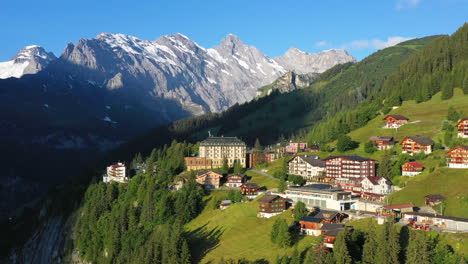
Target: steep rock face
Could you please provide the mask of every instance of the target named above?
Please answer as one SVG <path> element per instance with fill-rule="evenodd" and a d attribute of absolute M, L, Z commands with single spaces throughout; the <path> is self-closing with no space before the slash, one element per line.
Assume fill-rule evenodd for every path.
<path fill-rule="evenodd" d="M 15 56 L 10 60 L 5 62 L 0 62 L 0 79 L 4 79 L 12 77 L 19 78 L 25 74 L 34 74 L 40 71 L 46 67 L 50 62 L 56 59 L 55 55 L 51 52 L 47 52 L 44 48 L 36 45 L 32 45 L 24 48 Z"/>
<path fill-rule="evenodd" d="M 181 34 L 163 36 L 154 41 L 142 40 L 132 36 L 117 34 L 102 33 L 94 39 L 82 39 L 75 45 L 69 44 L 60 59 L 80 69 L 70 69 L 75 73 L 80 73 L 79 79 L 89 79 L 110 89 L 122 88 L 130 93 L 145 97 L 173 100 L 179 103 L 183 109 L 195 115 L 210 112 L 218 112 L 236 103 L 240 103 L 250 100 L 255 96 L 257 88 L 270 83 L 291 69 L 299 73 L 316 72 L 321 72 L 339 63 L 349 62 L 355 60 L 350 55 L 343 51 L 336 50 L 317 54 L 310 54 L 294 49 L 287 52 L 284 56 L 273 59 L 266 56 L 255 47 L 246 45 L 236 36 L 231 34 L 221 41 L 220 45 L 209 49 L 205 49 L 185 36 Z M 151 101 L 147 100 L 146 104 L 151 105 Z"/>
<path fill-rule="evenodd" d="M 297 89 L 303 88 L 311 85 L 313 81 L 319 74 L 317 73 L 298 74 L 292 71 L 287 72 L 287 73 L 280 77 L 270 84 L 262 87 L 257 91 L 257 96 L 263 96 L 268 95 L 273 91 L 277 90 L 281 93 L 285 93 L 293 91 Z"/>
<path fill-rule="evenodd" d="M 310 54 L 297 49 L 298 48 L 292 48 L 286 52 L 285 55 L 275 58 L 275 60 L 286 68 L 290 70 L 294 70 L 297 74 L 303 74 L 312 72 L 317 73 L 321 73 L 325 71 L 338 64 L 341 64 L 349 62 L 354 62 L 356 61 L 347 51 L 343 50 L 335 49 L 324 51 L 314 54 Z"/>

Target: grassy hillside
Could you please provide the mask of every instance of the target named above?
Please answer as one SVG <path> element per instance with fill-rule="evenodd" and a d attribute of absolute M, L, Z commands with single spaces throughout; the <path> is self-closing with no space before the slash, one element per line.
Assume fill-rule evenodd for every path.
<path fill-rule="evenodd" d="M 256 201 L 235 204 L 223 211 L 214 208 L 213 203 L 227 193 L 223 191 L 215 191 L 206 198 L 208 204 L 199 216 L 186 225 L 186 229 L 189 233 L 193 245 L 197 245 L 194 250 L 196 254 L 195 261 L 205 263 L 212 261 L 216 264 L 222 258 L 227 259 L 231 258 L 236 259 L 244 258 L 250 260 L 266 260 L 273 264 L 277 255 L 281 256 L 285 254 L 291 254 L 294 248 L 283 249 L 274 244 L 270 240 L 270 232 L 275 219 L 280 218 L 285 219 L 288 223 L 292 223 L 291 211 L 287 210 L 282 214 L 269 219 L 257 218 L 258 204 Z M 318 237 L 303 237 L 297 245 L 299 253 L 318 242 Z"/>
<path fill-rule="evenodd" d="M 381 160 L 384 151 L 380 151 L 370 154 L 364 152 L 364 143 L 372 136 L 393 136 L 399 143 L 405 136 L 420 135 L 424 135 L 430 137 L 436 142 L 443 142 L 443 137 L 442 124 L 447 118 L 448 109 L 451 105 L 458 111 L 463 111 L 468 114 L 468 95 L 464 95 L 461 89 L 455 89 L 455 94 L 453 98 L 448 100 L 442 100 L 440 92 L 434 96 L 431 100 L 419 104 L 413 101 L 404 102 L 401 107 L 390 112 L 389 114 L 401 114 L 411 119 L 409 124 L 403 126 L 398 129 L 384 129 L 382 119 L 384 115 L 380 115 L 371 121 L 365 126 L 349 133 L 349 136 L 354 140 L 360 143 L 360 148 L 342 153 L 336 151 L 331 153 L 317 153 L 323 157 L 330 155 L 352 155 L 354 154 Z M 424 160 L 420 161 L 426 168 L 423 173 L 413 178 L 405 177 L 398 177 L 397 181 L 401 181 L 403 186 L 406 185 L 404 189 L 391 195 L 388 201 L 392 204 L 405 203 L 411 202 L 418 206 L 424 205 L 424 196 L 430 194 L 441 194 L 447 198 L 444 210 L 444 214 L 453 216 L 468 217 L 468 170 L 460 169 L 450 169 L 445 166 L 445 150 L 436 150 Z M 401 153 L 401 148 L 398 144 L 394 149 L 397 153 Z"/>

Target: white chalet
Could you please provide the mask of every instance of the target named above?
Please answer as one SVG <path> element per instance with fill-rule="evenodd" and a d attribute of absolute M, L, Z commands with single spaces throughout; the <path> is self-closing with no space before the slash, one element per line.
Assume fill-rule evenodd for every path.
<path fill-rule="evenodd" d="M 103 177 L 103 182 L 107 183 L 113 181 L 121 183 L 126 183 L 128 182 L 128 178 L 126 175 L 126 167 L 124 163 L 119 162 L 114 164 L 107 167 L 107 172 Z"/>
<path fill-rule="evenodd" d="M 391 188 L 392 184 L 390 180 L 388 178 L 384 177 L 366 177 L 361 180 L 361 197 L 366 199 L 373 200 L 383 200 L 384 197 L 392 192 Z"/>
<path fill-rule="evenodd" d="M 288 174 L 298 175 L 303 177 L 307 180 L 311 180 L 315 177 L 323 176 L 325 173 L 325 161 L 320 159 L 318 156 L 312 155 L 297 155 L 288 161 Z"/>

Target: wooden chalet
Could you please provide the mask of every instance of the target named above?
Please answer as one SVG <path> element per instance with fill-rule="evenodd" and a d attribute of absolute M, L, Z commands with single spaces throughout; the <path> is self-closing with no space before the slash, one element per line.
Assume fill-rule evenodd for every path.
<path fill-rule="evenodd" d="M 391 148 L 395 145 L 394 138 L 390 136 L 374 136 L 370 138 L 369 137 L 369 141 L 374 142 L 376 145 L 378 150 L 387 150 Z"/>
<path fill-rule="evenodd" d="M 410 119 L 406 117 L 401 115 L 388 115 L 384 118 L 383 119 L 385 123 L 384 128 L 398 128 L 403 125 L 406 124 L 409 120 Z"/>
<path fill-rule="evenodd" d="M 446 153 L 447 155 L 447 166 L 450 168 L 461 168 L 468 169 L 468 146 L 462 146 L 462 145 L 454 148 L 450 150 Z"/>
<path fill-rule="evenodd" d="M 269 218 L 271 217 L 279 214 L 286 210 L 286 199 L 280 196 L 276 195 L 271 195 L 267 194 L 258 200 L 259 204 L 259 212 L 256 217 L 260 217 Z"/>
<path fill-rule="evenodd" d="M 402 149 L 402 153 L 406 153 L 412 155 L 419 152 L 423 152 L 426 154 L 430 154 L 434 145 L 434 141 L 428 137 L 424 136 L 417 135 L 415 136 L 410 136 L 406 137 L 401 141 Z"/>
<path fill-rule="evenodd" d="M 244 175 L 240 175 L 232 174 L 230 175 L 228 175 L 227 178 L 226 186 L 229 187 L 236 188 L 241 187 L 245 180 L 245 176 Z"/>
<path fill-rule="evenodd" d="M 203 186 L 203 188 L 204 188 L 208 190 L 214 189 L 218 189 L 220 185 L 221 180 L 223 176 L 224 175 L 211 171 L 201 171 L 197 174 L 196 179 L 197 183 Z"/>
<path fill-rule="evenodd" d="M 228 207 L 232 205 L 232 201 L 230 200 L 222 200 L 219 204 L 219 208 L 220 210 L 224 210 L 228 208 Z"/>
<path fill-rule="evenodd" d="M 340 223 L 346 215 L 337 211 L 320 210 L 317 214 L 314 215 L 315 218 L 317 218 L 321 219 L 321 223 Z"/>
<path fill-rule="evenodd" d="M 254 196 L 258 195 L 259 189 L 260 187 L 255 183 L 245 183 L 240 186 L 241 187 L 241 191 L 242 195 L 249 196 Z"/>
<path fill-rule="evenodd" d="M 304 216 L 304 217 L 300 219 L 299 224 L 301 229 L 301 233 L 307 235 L 319 236 L 322 232 L 320 229 L 322 226 L 322 222 L 321 224 L 322 219 L 320 218 L 309 216 Z"/>
<path fill-rule="evenodd" d="M 439 194 L 434 194 L 436 195 L 427 195 L 423 198 L 425 198 L 425 204 L 428 206 L 434 206 L 441 203 L 444 199 L 445 201 L 445 197 Z"/>
<path fill-rule="evenodd" d="M 402 168 L 402 175 L 404 176 L 408 176 L 413 177 L 416 175 L 420 174 L 424 169 L 424 168 L 423 164 L 420 163 L 415 161 L 411 161 L 403 164 L 401 170 Z"/>
<path fill-rule="evenodd" d="M 456 126 L 457 126 L 458 133 L 458 137 L 463 138 L 468 138 L 468 117 L 466 117 L 459 120 L 459 121 Z"/>

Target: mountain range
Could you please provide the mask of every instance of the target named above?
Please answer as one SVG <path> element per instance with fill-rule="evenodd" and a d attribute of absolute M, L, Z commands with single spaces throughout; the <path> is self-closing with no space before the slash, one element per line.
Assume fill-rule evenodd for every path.
<path fill-rule="evenodd" d="M 68 44 L 58 58 L 38 45 L 25 47 L 9 61 L 0 63 L 0 107 L 1 115 L 0 130 L 3 136 L 0 140 L 2 148 L 12 150 L 7 154 L 3 154 L 0 164 L 5 170 L 1 175 L 3 187 L 11 191 L 3 192 L 0 207 L 15 206 L 51 184 L 63 182 L 80 171 L 70 169 L 84 166 L 107 150 L 111 149 L 135 136 L 155 127 L 190 116 L 222 111 L 235 104 L 252 100 L 256 96 L 258 88 L 270 83 L 290 71 L 314 74 L 322 72 L 337 64 L 356 61 L 345 50 L 330 50 L 311 55 L 292 47 L 283 57 L 269 58 L 255 47 L 244 44 L 237 36 L 230 34 L 213 48 L 204 48 L 182 34 L 166 35 L 152 41 L 121 34 L 100 33 L 96 38 L 84 39 Z"/>

